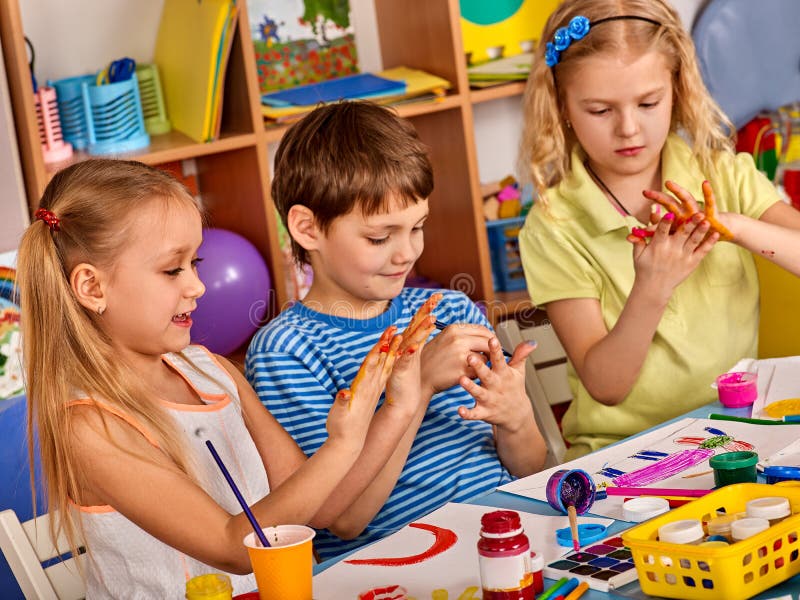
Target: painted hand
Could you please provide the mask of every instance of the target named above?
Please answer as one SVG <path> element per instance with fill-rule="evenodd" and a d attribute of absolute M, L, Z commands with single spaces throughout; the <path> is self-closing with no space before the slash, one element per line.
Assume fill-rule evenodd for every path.
<path fill-rule="evenodd" d="M 382 335 L 366 356 L 350 388 L 339 391 L 329 412 L 326 425 L 330 438 L 360 439 L 362 444 L 378 402 L 393 368 L 399 347 L 403 340 L 402 336 L 395 335 L 396 327 L 391 325 Z"/>
<path fill-rule="evenodd" d="M 525 359 L 536 347 L 536 342 L 523 342 L 517 346 L 510 361 L 506 363 L 499 341 L 493 336 L 489 341 L 489 355 L 491 362 L 491 368 L 475 356 L 469 357 L 469 362 L 480 381 L 480 385 L 463 375 L 458 382 L 475 400 L 474 408 L 459 407 L 458 412 L 461 417 L 468 420 L 482 420 L 511 431 L 518 429 L 533 415 L 531 405 L 525 391 Z"/>
<path fill-rule="evenodd" d="M 666 181 L 665 186 L 676 198 L 662 192 L 650 190 L 643 191 L 644 196 L 660 204 L 676 216 L 675 228 L 687 222 L 696 214 L 700 213 L 699 206 L 693 196 L 686 190 L 672 181 Z M 719 234 L 720 239 L 730 241 L 734 239 L 733 235 L 717 216 L 715 196 L 709 182 L 704 180 L 702 187 L 705 203 L 704 212 L 705 218 L 710 224 L 710 230 Z"/>

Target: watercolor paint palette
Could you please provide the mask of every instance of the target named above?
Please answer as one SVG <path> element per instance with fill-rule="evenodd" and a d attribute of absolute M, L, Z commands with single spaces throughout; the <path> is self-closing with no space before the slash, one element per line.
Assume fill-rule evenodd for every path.
<path fill-rule="evenodd" d="M 604 592 L 618 588 L 637 579 L 638 575 L 634 565 L 631 552 L 625 545 L 621 537 L 617 535 L 587 546 L 578 551 L 567 555 L 546 565 L 543 573 L 545 577 L 557 580 L 563 577 L 570 578 L 574 577 L 581 581 L 585 581 L 593 589 Z"/>

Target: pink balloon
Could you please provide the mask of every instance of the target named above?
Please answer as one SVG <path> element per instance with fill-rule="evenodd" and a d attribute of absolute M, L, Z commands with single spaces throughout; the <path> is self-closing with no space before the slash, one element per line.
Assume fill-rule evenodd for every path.
<path fill-rule="evenodd" d="M 191 334 L 192 342 L 207 346 L 213 352 L 225 355 L 234 351 L 247 341 L 260 325 L 266 312 L 271 283 L 268 269 L 258 250 L 247 239 L 233 232 L 221 229 L 205 229 L 203 241 L 197 255 L 203 259 L 198 265 L 198 273 L 206 288 L 206 292 L 198 301 L 197 310 L 192 314 L 193 323 Z"/>

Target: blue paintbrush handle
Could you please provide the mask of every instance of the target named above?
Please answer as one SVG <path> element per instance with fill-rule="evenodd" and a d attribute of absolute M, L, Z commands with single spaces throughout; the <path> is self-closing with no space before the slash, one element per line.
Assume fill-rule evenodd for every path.
<path fill-rule="evenodd" d="M 271 547 L 263 531 L 239 490 L 210 440 L 207 440 L 205 443 L 223 474 L 241 506 L 244 512 L 248 518 L 257 536 L 264 547 Z"/>

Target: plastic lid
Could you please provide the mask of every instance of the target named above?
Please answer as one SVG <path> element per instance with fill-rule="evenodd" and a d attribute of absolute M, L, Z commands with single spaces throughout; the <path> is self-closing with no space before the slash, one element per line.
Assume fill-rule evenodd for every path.
<path fill-rule="evenodd" d="M 726 534 L 730 533 L 732 523 L 741 517 L 737 514 L 723 514 L 708 521 L 707 528 L 709 535 Z"/>
<path fill-rule="evenodd" d="M 578 537 L 579 545 L 583 546 L 591 544 L 600 540 L 607 534 L 607 526 L 596 523 L 578 524 Z M 556 529 L 556 538 L 558 545 L 566 547 L 573 547 L 572 533 L 570 527 Z"/>
<path fill-rule="evenodd" d="M 482 532 L 492 534 L 512 533 L 517 531 L 521 531 L 522 527 L 520 517 L 517 512 L 509 510 L 499 510 L 483 514 L 481 520 Z"/>
<path fill-rule="evenodd" d="M 698 545 L 701 547 L 712 548 L 729 546 L 729 543 L 727 541 L 717 540 L 708 540 Z"/>
<path fill-rule="evenodd" d="M 531 568 L 533 572 L 543 571 L 545 563 L 543 554 L 531 552 L 530 559 L 531 557 Z"/>
<path fill-rule="evenodd" d="M 703 539 L 704 534 L 701 522 L 696 519 L 687 519 L 672 522 L 659 527 L 658 532 L 659 541 L 664 542 L 681 544 L 692 543 Z"/>
<path fill-rule="evenodd" d="M 664 498 L 643 496 L 623 502 L 623 519 L 627 521 L 636 522 L 641 522 L 662 514 L 670 510 L 669 502 Z"/>
<path fill-rule="evenodd" d="M 748 517 L 764 518 L 769 520 L 776 519 L 780 519 L 789 516 L 791 513 L 790 505 L 788 499 L 783 497 L 764 497 L 752 500 L 746 503 L 746 513 Z"/>
<path fill-rule="evenodd" d="M 749 451 L 735 451 L 731 452 L 727 452 L 714 456 L 709 459 L 709 465 L 714 469 L 730 470 L 744 468 L 752 467 L 756 465 L 758 461 L 758 457 L 757 453 Z"/>
<path fill-rule="evenodd" d="M 747 517 L 736 521 L 731 526 L 731 531 L 732 537 L 736 540 L 743 540 L 748 538 L 768 529 L 770 525 L 768 519 L 760 518 Z"/>

